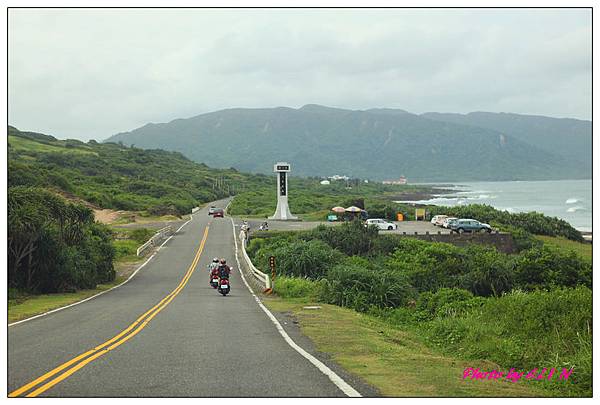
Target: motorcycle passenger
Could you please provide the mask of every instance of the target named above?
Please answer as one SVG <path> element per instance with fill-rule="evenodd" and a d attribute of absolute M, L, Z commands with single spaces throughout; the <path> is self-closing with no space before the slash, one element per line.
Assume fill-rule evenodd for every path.
<path fill-rule="evenodd" d="M 218 269 L 219 273 L 219 277 L 222 278 L 229 279 L 230 271 L 231 273 L 231 268 L 226 264 L 226 260 L 223 258 L 220 260 Z"/>
<path fill-rule="evenodd" d="M 219 265 L 219 258 L 215 257 L 216 258 L 213 258 L 211 263 L 207 266 L 209 268 L 209 272 L 218 267 Z"/>
<path fill-rule="evenodd" d="M 211 282 L 214 276 L 218 276 L 219 258 L 215 257 L 209 265 L 207 266 L 209 271 L 209 283 Z"/>

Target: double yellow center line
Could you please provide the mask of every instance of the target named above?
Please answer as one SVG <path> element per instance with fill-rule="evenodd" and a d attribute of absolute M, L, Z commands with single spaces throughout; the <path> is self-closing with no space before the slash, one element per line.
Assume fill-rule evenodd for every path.
<path fill-rule="evenodd" d="M 67 378 L 86 365 L 124 343 L 138 333 L 181 292 L 189 280 L 196 267 L 201 255 L 208 236 L 209 227 L 207 226 L 193 261 L 186 273 L 184 277 L 176 288 L 153 307 L 142 315 L 124 330 L 109 340 L 94 348 L 73 358 L 31 382 L 17 389 L 9 394 L 9 397 L 16 397 L 38 387 L 24 396 L 29 397 L 35 397 L 46 391 L 63 380 Z"/>

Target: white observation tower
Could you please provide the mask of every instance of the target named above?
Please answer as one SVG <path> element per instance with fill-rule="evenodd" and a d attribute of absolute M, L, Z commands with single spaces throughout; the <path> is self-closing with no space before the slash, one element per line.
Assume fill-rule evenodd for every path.
<path fill-rule="evenodd" d="M 288 188 L 287 173 L 291 172 L 290 164 L 285 162 L 277 162 L 274 166 L 274 172 L 277 173 L 277 207 L 273 216 L 268 218 L 272 220 L 297 220 L 298 218 L 292 215 L 289 209 L 288 202 Z"/>

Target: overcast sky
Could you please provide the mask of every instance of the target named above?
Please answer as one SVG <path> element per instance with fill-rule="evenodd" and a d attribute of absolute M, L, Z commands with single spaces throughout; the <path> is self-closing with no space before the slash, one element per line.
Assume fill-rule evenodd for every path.
<path fill-rule="evenodd" d="M 49 133 L 59 138 L 103 139 L 118 132 L 131 130 L 150 122 L 164 122 L 230 107 L 297 107 L 311 103 L 354 109 L 381 107 L 400 108 L 416 113 L 431 111 L 448 112 L 493 111 L 591 119 L 591 10 L 489 9 L 377 9 L 312 10 L 256 9 L 243 10 L 161 9 L 147 10 L 135 9 L 9 9 L 9 123 L 21 129 Z"/>

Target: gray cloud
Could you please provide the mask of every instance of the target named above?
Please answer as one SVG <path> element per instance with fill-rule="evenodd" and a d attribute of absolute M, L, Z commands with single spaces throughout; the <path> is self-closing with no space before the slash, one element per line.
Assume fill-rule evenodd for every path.
<path fill-rule="evenodd" d="M 98 139 L 151 122 L 161 122 L 230 107 L 297 107 L 311 103 L 358 109 L 377 107 L 401 108 L 416 113 L 433 111 L 465 113 L 478 110 L 511 112 L 591 119 L 591 11 L 582 9 L 377 9 L 322 9 L 318 10 L 250 9 L 151 9 L 10 9 L 9 14 L 9 122 L 19 128 L 79 139 Z"/>

